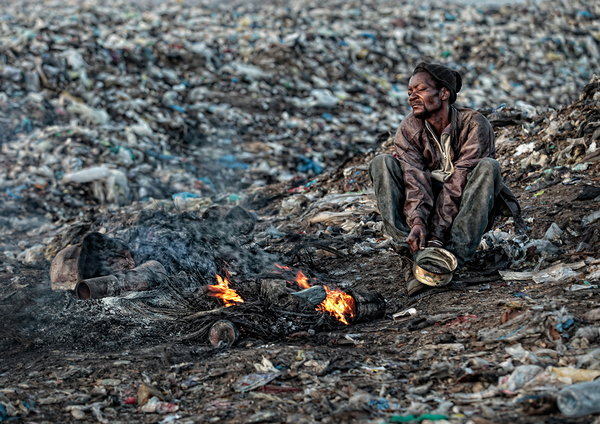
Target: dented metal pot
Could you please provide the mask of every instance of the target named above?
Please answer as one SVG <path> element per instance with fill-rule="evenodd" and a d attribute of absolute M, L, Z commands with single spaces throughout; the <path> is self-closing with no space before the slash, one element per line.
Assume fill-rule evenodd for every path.
<path fill-rule="evenodd" d="M 457 259 L 452 253 L 442 248 L 432 247 L 420 250 L 415 253 L 415 259 L 413 267 L 413 274 L 418 281 L 426 285 L 433 286 L 443 286 L 447 284 L 452 280 L 453 274 L 457 267 Z"/>

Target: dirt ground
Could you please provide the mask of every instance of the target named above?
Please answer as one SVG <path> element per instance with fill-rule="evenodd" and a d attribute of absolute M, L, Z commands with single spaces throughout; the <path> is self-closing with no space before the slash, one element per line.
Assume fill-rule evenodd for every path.
<path fill-rule="evenodd" d="M 537 284 L 530 279 L 510 281 L 498 274 L 498 264 L 511 265 L 498 247 L 482 251 L 475 263 L 456 272 L 452 284 L 409 298 L 403 285 L 410 271 L 405 260 L 385 244 L 379 215 L 372 208 L 366 166 L 375 154 L 392 148 L 387 141 L 378 150 L 352 158 L 300 193 L 287 183 L 268 186 L 250 194 L 244 207 L 257 212 L 258 220 L 253 231 L 228 244 L 207 229 L 206 243 L 214 243 L 217 258 L 235 257 L 229 268 L 232 285 L 249 301 L 224 311 L 218 299 L 195 295 L 193 303 L 183 295 L 157 307 L 145 298 L 78 300 L 72 291 L 54 291 L 50 289 L 49 261 L 41 259 L 28 265 L 3 256 L 4 271 L 0 275 L 0 400 L 15 407 L 12 416 L 30 423 L 85 422 L 237 423 L 260 422 L 330 423 L 399 422 L 399 416 L 429 414 L 416 419 L 445 420 L 458 423 L 554 423 L 591 422 L 592 418 L 568 419 L 556 411 L 555 391 L 494 392 L 500 378 L 512 372 L 506 361 L 512 359 L 514 365 L 531 363 L 506 351 L 519 343 L 526 351 L 535 352 L 541 366 L 578 366 L 578 357 L 598 345 L 598 339 L 575 343 L 577 329 L 592 324 L 585 314 L 598 308 L 599 288 L 569 292 L 573 279 Z M 585 186 L 599 186 L 600 162 L 573 154 L 573 139 L 592 137 L 599 104 L 587 98 L 559 112 L 508 125 L 497 126 L 498 152 L 505 180 L 519 198 L 529 229 L 529 240 L 541 239 L 553 222 L 565 232 L 555 243 L 558 252 L 545 254 L 529 248 L 516 272 L 582 262 L 587 266 L 600 257 L 597 226 L 581 220 L 600 209 L 597 199 L 578 200 Z M 259 281 L 276 272 L 275 260 L 292 269 L 279 275 L 290 281 L 299 269 L 314 283 L 336 286 L 346 291 L 379 292 L 387 304 L 384 318 L 345 325 L 326 315 L 277 312 L 261 304 Z M 116 237 L 139 221 L 143 205 L 116 212 L 99 210 L 65 223 L 66 230 L 48 244 L 66 243 L 99 228 Z M 310 211 L 323 197 L 352 192 L 368 202 L 362 211 L 358 200 L 350 207 L 323 206 L 318 211 L 355 210 L 353 228 L 325 222 L 310 224 Z M 219 318 L 231 319 L 241 330 L 235 346 L 214 348 L 207 342 L 205 325 Z M 535 142 L 534 152 L 545 152 L 552 158 L 549 166 L 522 166 L 514 146 Z M 3 199 L 3 216 L 36 217 L 35 204 L 17 205 L 6 195 Z M 151 409 L 141 405 L 142 387 L 152 386 L 160 402 Z M 261 269 L 248 269 L 232 251 L 239 248 L 249 257 L 260 257 Z M 1 235 L 4 243 L 39 236 L 12 228 Z M 218 307 L 211 321 L 189 318 L 193 313 Z M 563 132 L 550 138 L 546 136 L 550 121 L 559 121 Z M 247 375 L 257 389 L 240 390 L 240 378 Z M 504 217 L 495 226 L 510 235 L 512 223 Z M 392 315 L 413 307 L 417 313 L 393 319 Z M 575 163 L 589 163 L 586 169 L 575 170 Z M 282 206 L 289 198 L 295 202 L 289 210 Z M 259 364 L 266 373 L 255 375 Z M 268 373 L 275 378 L 264 384 Z M 4 411 L 0 422 L 12 411 Z M 268 232 L 273 226 L 278 236 Z"/>

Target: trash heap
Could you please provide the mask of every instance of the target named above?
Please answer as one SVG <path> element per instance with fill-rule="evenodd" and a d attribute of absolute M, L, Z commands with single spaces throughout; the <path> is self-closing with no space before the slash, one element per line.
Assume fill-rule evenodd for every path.
<path fill-rule="evenodd" d="M 286 5 L 247 4 L 231 6 L 183 1 L 151 2 L 145 5 L 129 1 L 63 3 L 49 0 L 34 2 L 10 2 L 3 10 L 0 38 L 0 137 L 5 172 L 0 179 L 1 189 L 14 198 L 30 198 L 56 219 L 102 204 L 121 205 L 152 199 L 211 200 L 237 199 L 242 189 L 290 180 L 293 187 L 308 184 L 318 175 L 357 153 L 372 150 L 379 134 L 394 131 L 407 111 L 406 83 L 414 66 L 421 60 L 441 62 L 462 72 L 465 85 L 457 104 L 489 110 L 512 106 L 525 116 L 571 103 L 599 65 L 600 12 L 596 3 L 551 1 L 501 6 L 471 6 L 382 1 L 329 2 L 325 5 L 303 2 Z"/>
<path fill-rule="evenodd" d="M 252 231 L 233 243 L 220 236 L 219 256 L 230 260 L 236 283 L 253 274 L 235 263 L 235 248 L 246 247 L 245 255 L 279 255 L 285 265 L 301 266 L 310 277 L 333 281 L 345 290 L 377 290 L 385 297 L 386 318 L 350 325 L 333 322 L 325 332 L 314 320 L 308 330 L 300 325 L 305 318 L 290 311 L 265 326 L 269 312 L 249 303 L 240 308 L 218 308 L 217 299 L 198 301 L 197 282 L 184 274 L 171 277 L 172 287 L 192 287 L 187 296 L 176 290 L 159 297 L 155 291 L 130 292 L 115 297 L 78 301 L 72 293 L 49 290 L 43 252 L 56 251 L 93 230 L 129 240 L 136 248 L 149 253 L 136 239 L 151 244 L 150 235 L 163 238 L 178 220 L 199 221 L 198 213 L 179 215 L 134 204 L 108 214 L 85 215 L 59 224 L 40 224 L 45 218 L 23 208 L 23 215 L 13 220 L 13 235 L 41 244 L 36 255 L 29 249 L 29 262 L 2 255 L 4 270 L 0 294 L 2 310 L 9 312 L 0 330 L 8 361 L 0 376 L 0 411 L 4 416 L 53 421 L 81 420 L 142 422 L 147 419 L 190 424 L 218 419 L 245 422 L 345 422 L 359 419 L 376 423 L 413 422 L 467 423 L 552 421 L 557 422 L 594 422 L 600 371 L 600 309 L 598 304 L 600 253 L 597 227 L 599 163 L 592 146 L 597 139 L 596 124 L 600 102 L 598 79 L 594 78 L 583 89 L 578 100 L 563 109 L 526 117 L 508 107 L 487 116 L 496 123 L 498 158 L 503 165 L 505 179 L 519 197 L 530 230 L 525 238 L 515 236 L 510 220 L 498 221 L 496 229 L 486 235 L 474 265 L 457 271 L 451 284 L 409 299 L 403 292 L 403 261 L 385 237 L 368 184 L 367 165 L 373 154 L 390 150 L 390 142 L 316 178 L 312 184 L 290 188 L 289 181 L 246 191 L 248 203 L 257 205 L 258 221 Z M 221 219 L 212 213 L 234 209 L 223 205 L 209 209 L 204 219 Z M 35 227 L 27 233 L 18 231 L 18 223 Z M 190 237 L 193 232 L 176 230 L 180 237 Z M 177 237 L 164 244 L 176 249 Z M 230 345 L 226 351 L 211 339 Z M 546 162 L 529 162 L 546 154 Z M 241 296 L 259 293 L 256 287 Z M 133 223 L 149 223 L 137 230 Z"/>
<path fill-rule="evenodd" d="M 598 5 L 581 2 L 472 7 L 370 2 L 254 6 L 192 5 L 185 1 L 142 6 L 110 1 L 103 6 L 52 2 L 6 6 L 2 18 L 0 120 L 2 143 L 0 262 L 0 420 L 186 423 L 211 422 L 418 422 L 461 423 L 596 422 L 600 352 L 600 231 L 600 154 L 600 81 L 590 70 L 598 67 Z M 411 269 L 385 235 L 367 173 L 372 156 L 393 150 L 390 136 L 407 110 L 404 96 L 408 74 L 419 60 L 441 61 L 462 71 L 466 81 L 457 103 L 481 108 L 494 127 L 504 179 L 519 198 L 529 228 L 526 236 L 516 236 L 510 219 L 502 218 L 483 240 L 473 265 L 456 271 L 452 283 L 411 298 L 402 289 Z M 84 300 L 65 290 L 51 290 L 50 261 L 89 236 L 127 241 L 137 268 L 161 255 L 161 281 L 143 290 Z M 328 315 L 296 309 L 298 286 L 286 285 L 301 268 L 317 295 L 330 283 L 348 292 L 380 292 L 385 316 L 346 325 Z M 212 295 L 217 289 L 212 273 L 226 275 L 245 302 L 229 307 Z"/>

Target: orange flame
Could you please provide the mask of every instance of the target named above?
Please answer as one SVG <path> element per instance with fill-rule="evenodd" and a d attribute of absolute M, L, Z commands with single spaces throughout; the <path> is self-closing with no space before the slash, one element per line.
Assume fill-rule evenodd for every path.
<path fill-rule="evenodd" d="M 354 299 L 346 293 L 336 288 L 334 289 L 330 289 L 326 286 L 324 286 L 327 294 L 327 298 L 322 303 L 317 306 L 316 310 L 323 312 L 328 312 L 338 320 L 348 325 L 350 324 L 346 318 L 347 315 L 351 318 L 355 316 L 356 307 Z"/>
<path fill-rule="evenodd" d="M 243 303 L 244 301 L 237 293 L 234 289 L 229 288 L 229 284 L 228 280 L 223 278 L 217 274 L 216 277 L 219 285 L 208 285 L 208 290 L 213 293 L 207 293 L 211 296 L 219 298 L 223 300 L 226 307 L 234 306 L 237 303 Z"/>
<path fill-rule="evenodd" d="M 308 279 L 303 273 L 301 270 L 299 270 L 296 276 L 296 281 L 300 287 L 300 288 L 305 289 L 309 288 Z"/>
<path fill-rule="evenodd" d="M 356 314 L 356 308 L 354 299 L 349 295 L 338 289 L 330 289 L 326 286 L 322 286 L 325 288 L 327 295 L 326 299 L 316 307 L 316 311 L 327 312 L 338 320 L 348 325 L 349 325 L 347 317 L 352 319 Z M 301 270 L 299 270 L 295 278 L 296 282 L 301 289 L 306 289 L 310 288 L 309 280 Z M 280 265 L 275 262 L 275 266 L 280 269 L 287 271 L 291 271 L 290 267 Z M 313 284 L 316 284 L 316 279 L 314 279 Z M 288 283 L 292 283 L 290 280 Z"/>

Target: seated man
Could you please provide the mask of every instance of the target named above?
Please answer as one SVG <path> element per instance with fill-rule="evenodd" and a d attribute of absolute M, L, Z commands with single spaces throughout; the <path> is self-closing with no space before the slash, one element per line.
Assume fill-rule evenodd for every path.
<path fill-rule="evenodd" d="M 413 253 L 426 247 L 442 247 L 455 254 L 460 268 L 473 258 L 484 233 L 490 230 L 497 213 L 513 216 L 516 230 L 523 233 L 526 228 L 516 196 L 503 183 L 500 165 L 494 158 L 495 153 L 494 132 L 488 120 L 475 110 L 452 106 L 463 83 L 459 73 L 444 66 L 422 62 L 415 69 L 409 81 L 408 92 L 412 112 L 402 122 L 395 136 L 395 155 L 378 155 L 371 161 L 369 172 L 385 228 L 394 240 L 396 246 L 407 245 Z M 413 278 L 407 282 L 407 290 L 411 296 L 426 287 Z"/>

